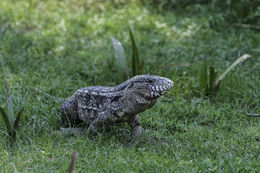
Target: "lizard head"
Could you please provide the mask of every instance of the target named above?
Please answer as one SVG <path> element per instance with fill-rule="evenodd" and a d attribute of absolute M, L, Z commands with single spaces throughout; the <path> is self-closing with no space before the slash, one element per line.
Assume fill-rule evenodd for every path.
<path fill-rule="evenodd" d="M 139 75 L 130 79 L 119 86 L 119 89 L 124 91 L 123 98 L 122 97 L 123 103 L 124 108 L 125 106 L 125 112 L 132 113 L 139 113 L 151 107 L 156 103 L 157 99 L 168 91 L 173 87 L 173 81 L 169 79 L 162 77 L 150 75 Z"/>
<path fill-rule="evenodd" d="M 164 94 L 168 91 L 173 87 L 173 81 L 167 78 L 162 77 L 158 76 L 150 75 L 139 75 L 129 80 L 131 80 L 131 81 L 128 88 L 129 89 L 134 93 L 135 93 L 143 97 L 148 100 L 151 100 L 156 99 Z"/>

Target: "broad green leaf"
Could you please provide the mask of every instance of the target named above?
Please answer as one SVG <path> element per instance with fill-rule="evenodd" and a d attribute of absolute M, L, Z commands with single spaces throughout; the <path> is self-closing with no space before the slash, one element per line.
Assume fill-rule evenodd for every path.
<path fill-rule="evenodd" d="M 111 36 L 111 40 L 113 45 L 115 56 L 115 57 L 117 68 L 119 71 L 119 73 L 123 73 L 123 76 L 124 80 L 129 78 L 127 62 L 124 49 L 122 45 L 119 41 L 112 37 Z"/>
<path fill-rule="evenodd" d="M 128 28 L 131 41 L 132 49 L 132 70 L 133 76 L 140 74 L 139 72 L 142 71 L 138 69 L 142 67 L 140 67 L 140 62 L 139 58 L 138 51 L 134 37 L 134 36 L 130 27 Z"/>
<path fill-rule="evenodd" d="M 240 63 L 251 57 L 249 54 L 246 54 L 242 56 L 237 59 L 224 73 L 216 80 L 214 85 L 217 86 L 218 86 L 220 81 L 223 80 L 227 73 L 235 67 Z"/>

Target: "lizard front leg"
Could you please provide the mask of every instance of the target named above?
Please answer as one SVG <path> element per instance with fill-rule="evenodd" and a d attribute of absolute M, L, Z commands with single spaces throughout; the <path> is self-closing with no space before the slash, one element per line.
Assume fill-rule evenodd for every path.
<path fill-rule="evenodd" d="M 105 125 L 107 126 L 109 125 L 113 125 L 115 123 L 116 119 L 116 118 L 111 112 L 111 111 L 107 110 L 109 111 L 106 111 L 99 113 L 97 117 L 89 126 L 87 132 L 93 135 L 99 134 L 98 133 L 98 129 L 101 127 Z"/>
<path fill-rule="evenodd" d="M 131 134 L 132 141 L 133 140 L 135 140 L 142 135 L 142 131 L 141 122 L 139 115 L 135 115 L 133 119 L 131 119 L 128 123 L 132 129 Z"/>

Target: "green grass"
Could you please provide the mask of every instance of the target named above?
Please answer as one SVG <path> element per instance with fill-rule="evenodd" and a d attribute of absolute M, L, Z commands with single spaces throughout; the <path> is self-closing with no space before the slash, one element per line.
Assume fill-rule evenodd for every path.
<path fill-rule="evenodd" d="M 128 31 L 129 24 L 133 30 L 140 58 L 146 62 L 144 73 L 164 76 L 172 79 L 175 85 L 169 94 L 159 100 L 153 108 L 141 114 L 144 131 L 142 138 L 133 146 L 128 143 L 130 136 L 129 127 L 125 124 L 113 127 L 110 132 L 104 132 L 102 136 L 92 139 L 86 135 L 75 137 L 65 137 L 55 133 L 61 126 L 59 115 L 59 104 L 40 95 L 33 94 L 25 106 L 17 136 L 16 143 L 12 146 L 8 145 L 8 138 L 5 133 L 4 121 L 0 118 L 0 171 L 5 172 L 63 172 L 68 168 L 71 152 L 75 149 L 79 154 L 75 170 L 77 172 L 218 172 L 257 172 L 260 168 L 259 162 L 260 158 L 259 150 L 260 126 L 258 117 L 247 117 L 246 113 L 260 113 L 259 105 L 260 101 L 259 55 L 260 33 L 256 31 L 229 26 L 216 29 L 210 26 L 211 14 L 206 7 L 199 8 L 195 7 L 180 11 L 169 11 L 159 12 L 148 5 L 142 5 L 139 1 L 124 3 L 116 2 L 100 2 L 77 0 L 64 1 L 54 0 L 41 1 L 37 0 L 0 0 L 0 58 L 5 63 L 6 73 L 14 103 L 19 108 L 19 98 L 28 93 L 28 88 L 32 86 L 59 97 L 69 97 L 76 90 L 84 86 L 97 85 L 104 85 L 111 86 L 119 83 L 112 44 L 110 39 L 111 35 L 121 41 L 126 53 L 126 58 L 131 56 L 131 42 Z M 197 76 L 200 59 L 207 58 L 209 63 L 218 69 L 218 74 L 222 73 L 239 57 L 246 53 L 253 57 L 243 63 L 229 73 L 221 84 L 220 90 L 213 100 L 197 97 L 194 91 L 198 86 Z M 1 71 L 0 90 L 0 100 L 2 107 L 5 102 L 3 75 Z M 189 63 L 189 67 L 183 67 L 178 64 Z M 132 63 L 128 58 L 128 66 Z M 163 63 L 163 68 L 157 68 Z M 168 59 L 173 59 L 165 64 Z"/>

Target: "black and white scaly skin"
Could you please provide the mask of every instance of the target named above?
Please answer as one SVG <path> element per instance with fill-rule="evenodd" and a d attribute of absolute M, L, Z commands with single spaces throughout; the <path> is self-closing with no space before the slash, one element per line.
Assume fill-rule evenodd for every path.
<path fill-rule="evenodd" d="M 136 138 L 142 134 L 141 122 L 138 114 L 152 107 L 156 102 L 158 98 L 168 91 L 173 87 L 173 81 L 169 79 L 162 77 L 150 75 L 139 75 L 130 79 L 119 85 L 114 87 L 110 87 L 94 86 L 90 87 L 82 88 L 78 90 L 69 98 L 62 104 L 61 109 L 61 114 L 63 119 L 68 120 L 72 124 L 76 124 L 84 122 L 88 125 L 88 132 L 92 134 L 97 133 L 98 129 L 104 125 L 107 126 L 123 122 L 127 122 L 131 126 L 132 130 L 132 138 Z M 65 131 L 67 129 L 62 129 Z"/>

